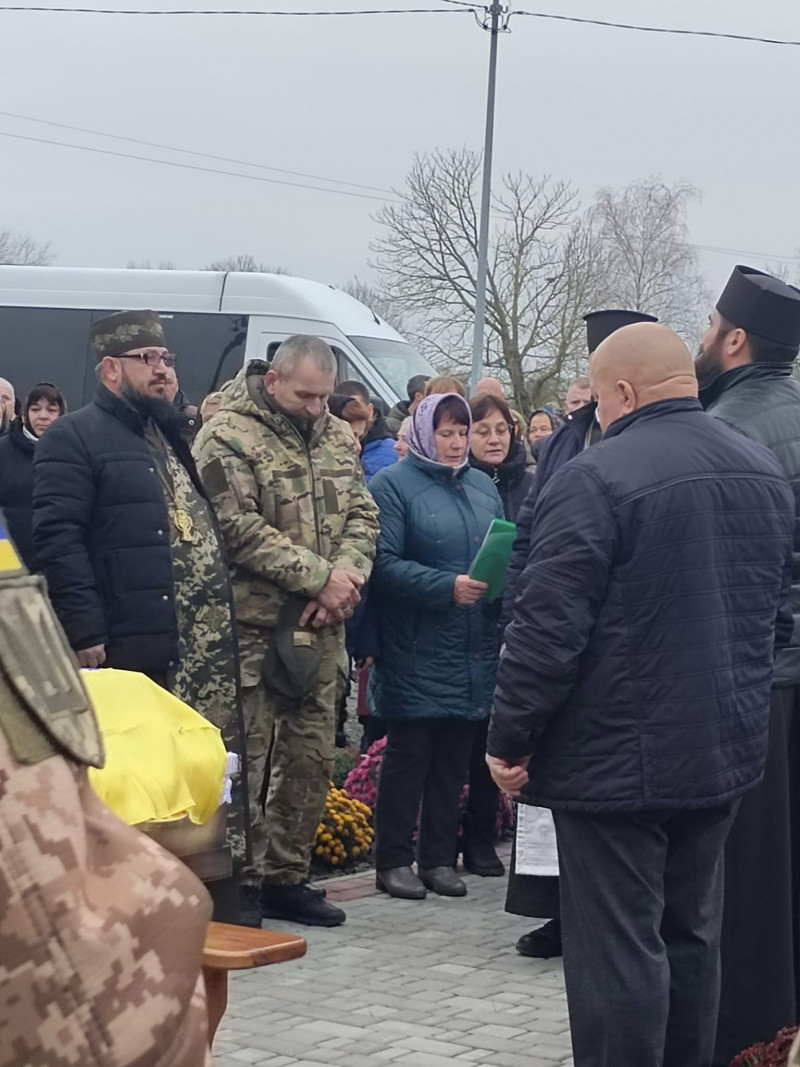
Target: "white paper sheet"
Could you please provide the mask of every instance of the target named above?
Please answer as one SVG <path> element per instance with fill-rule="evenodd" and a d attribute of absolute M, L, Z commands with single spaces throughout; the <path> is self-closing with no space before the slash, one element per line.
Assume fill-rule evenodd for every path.
<path fill-rule="evenodd" d="M 559 876 L 559 871 L 555 827 L 550 809 L 518 804 L 517 810 L 515 873 L 522 875 Z"/>

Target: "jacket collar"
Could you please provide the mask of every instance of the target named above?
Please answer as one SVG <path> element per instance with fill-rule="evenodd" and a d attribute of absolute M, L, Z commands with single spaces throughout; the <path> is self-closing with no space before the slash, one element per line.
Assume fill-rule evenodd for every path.
<path fill-rule="evenodd" d="M 595 420 L 595 416 L 597 408 L 597 402 L 593 401 L 588 404 L 565 416 L 565 425 L 583 441 L 586 437 L 586 435 Z"/>
<path fill-rule="evenodd" d="M 617 420 L 608 427 L 603 436 L 604 441 L 619 435 L 636 423 L 643 421 L 647 421 L 685 412 L 702 412 L 703 408 L 699 400 L 691 397 L 661 400 L 647 405 Z"/>
<path fill-rule="evenodd" d="M 98 384 L 93 401 L 101 409 L 120 421 L 129 429 L 140 437 L 144 437 L 144 429 L 141 418 L 136 410 L 122 398 L 112 393 L 102 384 Z"/>
<path fill-rule="evenodd" d="M 790 377 L 793 369 L 793 363 L 787 362 L 758 362 L 744 365 L 720 374 L 700 390 L 700 400 L 706 409 L 725 393 L 745 382 L 752 381 L 778 380 Z"/>
<path fill-rule="evenodd" d="M 140 416 L 136 409 L 123 398 L 115 395 L 102 384 L 98 384 L 93 401 L 99 407 L 120 421 L 129 429 L 140 437 L 144 438 L 144 425 Z M 174 413 L 159 422 L 159 427 L 172 446 L 177 447 L 183 443 L 183 434 L 187 421 L 185 416 L 175 408 Z"/>
<path fill-rule="evenodd" d="M 470 465 L 467 461 L 459 468 L 454 468 L 429 459 L 410 450 L 404 462 L 408 463 L 423 471 L 436 481 L 442 484 L 448 484 L 462 480 Z"/>
<path fill-rule="evenodd" d="M 8 436 L 12 444 L 21 451 L 26 453 L 33 454 L 37 441 L 27 436 L 21 417 L 18 417 L 12 422 L 7 436 Z"/>

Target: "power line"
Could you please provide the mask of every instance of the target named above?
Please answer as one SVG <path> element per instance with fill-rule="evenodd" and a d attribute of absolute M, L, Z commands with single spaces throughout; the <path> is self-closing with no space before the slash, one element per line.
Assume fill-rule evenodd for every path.
<path fill-rule="evenodd" d="M 521 10 L 512 12 L 515 15 L 550 20 L 620 29 L 641 32 L 712 38 L 777 45 L 800 47 L 800 40 L 778 39 L 730 33 L 719 31 L 709 31 L 647 26 L 584 18 L 548 13 Z"/>
<path fill-rule="evenodd" d="M 160 9 L 138 10 L 115 8 L 64 7 L 40 6 L 0 5 L 0 12 L 79 14 L 179 17 L 194 16 L 221 17 L 235 16 L 246 17 L 342 17 L 423 14 L 457 14 L 461 11 L 487 10 L 486 3 L 469 3 L 464 0 L 441 0 L 452 5 L 448 8 L 426 8 L 331 10 L 185 9 L 168 10 Z M 510 12 L 519 16 L 640 32 L 730 40 L 743 42 L 800 47 L 800 41 L 726 32 L 650 26 L 524 10 Z"/>
<path fill-rule="evenodd" d="M 350 197 L 377 201 L 384 203 L 390 201 L 389 197 L 356 192 L 345 189 L 328 188 L 250 174 L 213 168 L 171 160 L 161 159 L 95 147 L 80 145 L 6 131 L 0 131 L 0 137 L 4 137 L 36 143 L 44 144 L 113 157 L 158 164 L 183 169 L 290 187 L 336 194 Z"/>
<path fill-rule="evenodd" d="M 340 16 L 338 17 L 416 14 L 458 14 L 455 10 L 431 8 L 377 9 L 355 10 L 262 10 L 246 9 L 230 10 L 208 9 L 154 10 L 140 10 L 109 8 L 55 7 L 11 5 L 0 5 L 0 12 L 116 15 L 139 16 L 194 16 L 299 17 Z M 468 10 L 474 10 L 473 5 L 458 4 Z"/>
<path fill-rule="evenodd" d="M 60 122 L 0 110 L 0 116 L 78 132 L 177 153 L 199 157 L 240 166 L 245 166 L 308 179 L 314 181 L 322 181 L 372 192 L 380 192 L 395 196 L 393 190 L 308 173 L 295 171 L 209 153 L 164 144 Z"/>
<path fill-rule="evenodd" d="M 744 256 L 751 257 L 767 261 L 777 261 L 792 264 L 796 263 L 800 257 L 797 255 L 773 254 L 748 250 L 703 245 L 699 244 L 691 244 L 695 249 L 716 254 L 722 254 L 730 256 Z"/>

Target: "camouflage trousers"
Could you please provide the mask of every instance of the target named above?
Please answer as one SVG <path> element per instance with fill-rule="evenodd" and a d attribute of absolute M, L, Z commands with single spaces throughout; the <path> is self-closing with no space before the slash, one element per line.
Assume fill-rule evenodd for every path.
<path fill-rule="evenodd" d="M 323 654 L 318 682 L 311 694 L 298 704 L 290 704 L 266 689 L 259 672 L 264 653 L 265 637 L 255 644 L 246 637 L 240 637 L 242 674 L 242 690 L 245 725 L 253 862 L 242 870 L 242 884 L 296 884 L 307 878 L 316 834 L 328 793 L 333 765 L 336 712 L 345 688 L 346 662 L 343 631 L 339 627 L 320 636 Z"/>

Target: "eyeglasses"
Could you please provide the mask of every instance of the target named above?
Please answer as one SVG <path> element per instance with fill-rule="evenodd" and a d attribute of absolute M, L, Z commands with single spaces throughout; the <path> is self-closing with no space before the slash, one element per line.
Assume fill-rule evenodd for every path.
<path fill-rule="evenodd" d="M 153 350 L 149 350 L 142 353 L 123 353 L 117 356 L 117 358 L 137 359 L 143 362 L 152 368 L 157 367 L 162 360 L 166 368 L 174 368 L 177 362 L 177 355 L 169 352 L 165 353 Z"/>

